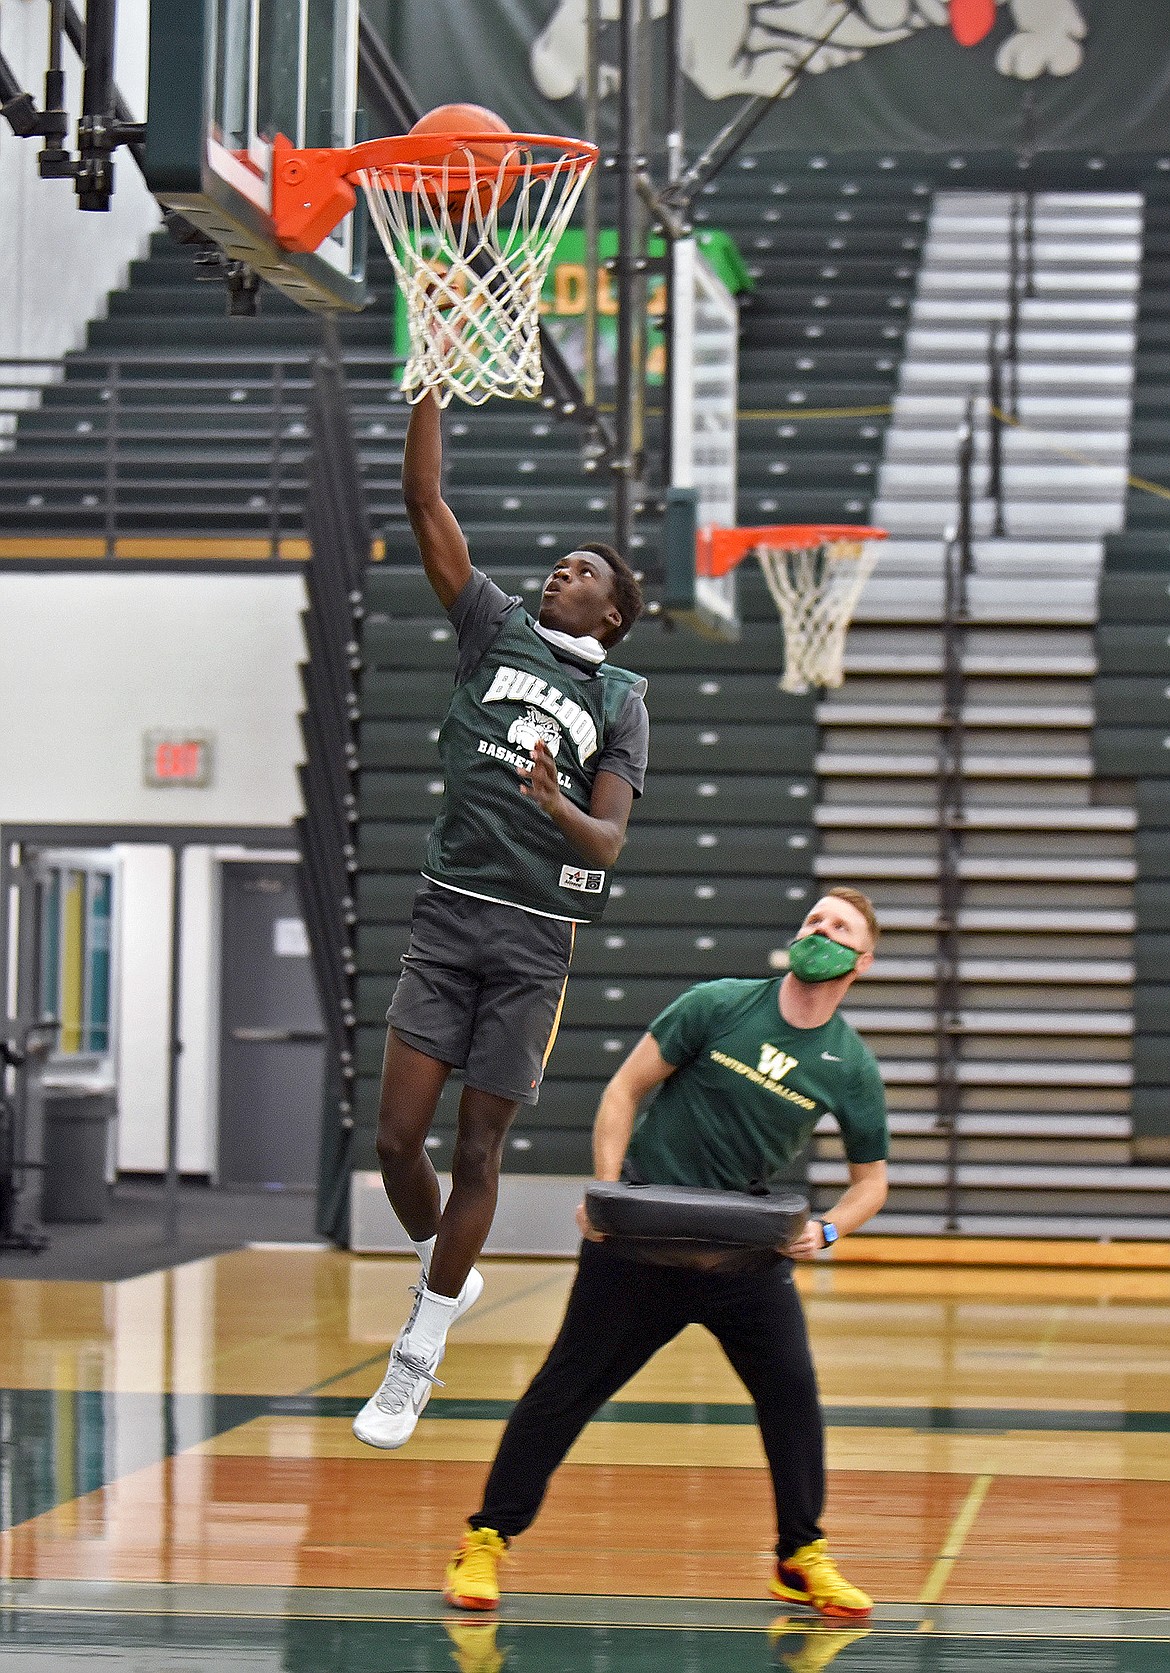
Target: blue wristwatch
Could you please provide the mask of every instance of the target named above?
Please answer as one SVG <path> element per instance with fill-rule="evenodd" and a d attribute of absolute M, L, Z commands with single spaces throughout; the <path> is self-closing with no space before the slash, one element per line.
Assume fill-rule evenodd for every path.
<path fill-rule="evenodd" d="M 824 1246 L 828 1248 L 837 1242 L 839 1238 L 839 1231 L 833 1222 L 825 1220 L 817 1220 L 821 1226 Z"/>

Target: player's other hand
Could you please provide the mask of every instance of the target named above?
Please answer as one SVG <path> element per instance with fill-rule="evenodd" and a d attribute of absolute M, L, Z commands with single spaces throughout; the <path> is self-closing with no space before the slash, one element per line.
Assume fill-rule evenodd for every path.
<path fill-rule="evenodd" d="M 543 741 L 538 739 L 531 748 L 531 767 L 519 769 L 522 794 L 535 800 L 545 812 L 551 814 L 560 796 L 560 790 L 554 758 Z"/>
<path fill-rule="evenodd" d="M 781 1251 L 794 1260 L 810 1260 L 825 1247 L 822 1228 L 819 1221 L 810 1219 L 806 1223 L 799 1235 Z"/>
<path fill-rule="evenodd" d="M 581 1235 L 589 1241 L 604 1241 L 604 1234 L 596 1230 L 588 1218 L 585 1203 L 583 1202 L 578 1205 L 576 1212 L 576 1222 Z"/>

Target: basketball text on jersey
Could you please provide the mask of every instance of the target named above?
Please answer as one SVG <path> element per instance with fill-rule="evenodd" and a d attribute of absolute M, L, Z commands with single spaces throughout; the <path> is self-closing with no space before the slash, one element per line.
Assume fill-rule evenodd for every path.
<path fill-rule="evenodd" d="M 532 764 L 531 755 L 523 756 L 497 743 L 481 738 L 478 742 L 478 753 L 489 756 L 521 771 L 530 771 Z M 558 773 L 558 779 L 561 786 L 566 791 L 572 789 L 572 780 L 566 774 Z"/>
<path fill-rule="evenodd" d="M 590 714 L 570 698 L 532 673 L 502 665 L 496 672 L 491 684 L 481 700 L 485 704 L 508 700 L 528 704 L 530 720 L 526 717 L 517 724 L 536 731 L 538 710 L 550 716 L 567 732 L 576 748 L 579 761 L 583 765 L 598 749 L 597 728 Z M 538 734 L 543 736 L 552 753 L 557 753 L 544 729 L 544 722 Z"/>
<path fill-rule="evenodd" d="M 606 873 L 602 870 L 593 870 L 566 865 L 560 870 L 560 887 L 584 893 L 600 893 L 604 887 Z"/>

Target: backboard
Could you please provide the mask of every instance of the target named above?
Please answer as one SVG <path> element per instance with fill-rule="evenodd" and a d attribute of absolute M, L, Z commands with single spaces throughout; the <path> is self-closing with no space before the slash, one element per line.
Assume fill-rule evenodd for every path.
<path fill-rule="evenodd" d="M 734 526 L 737 520 L 738 310 L 735 297 L 691 237 L 673 245 L 671 360 L 671 478 L 664 535 L 666 570 L 665 607 L 672 616 L 707 636 L 725 640 L 738 640 L 740 629 L 735 569 L 721 575 L 705 574 L 697 561 L 697 532 L 707 525 Z"/>
<path fill-rule="evenodd" d="M 356 309 L 364 306 L 364 219 L 349 217 L 313 252 L 301 255 L 279 248 L 272 225 L 272 155 L 274 138 L 281 133 L 296 147 L 349 147 L 357 138 L 358 0 L 151 0 L 146 176 L 154 194 L 218 243 L 232 260 L 240 260 L 304 307 L 317 310 Z"/>

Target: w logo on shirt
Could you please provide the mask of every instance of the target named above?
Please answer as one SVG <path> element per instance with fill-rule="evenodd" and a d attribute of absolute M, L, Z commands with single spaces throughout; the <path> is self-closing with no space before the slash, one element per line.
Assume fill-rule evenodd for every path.
<path fill-rule="evenodd" d="M 781 1080 L 793 1068 L 797 1066 L 799 1060 L 786 1054 L 775 1046 L 764 1044 L 761 1049 L 758 1072 L 766 1075 L 773 1080 Z"/>

